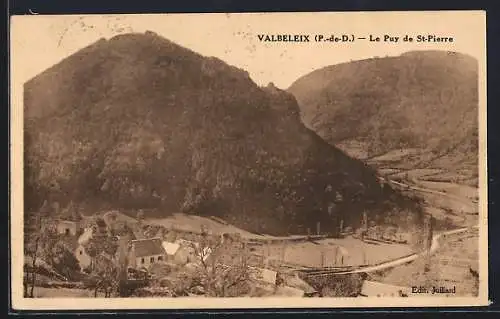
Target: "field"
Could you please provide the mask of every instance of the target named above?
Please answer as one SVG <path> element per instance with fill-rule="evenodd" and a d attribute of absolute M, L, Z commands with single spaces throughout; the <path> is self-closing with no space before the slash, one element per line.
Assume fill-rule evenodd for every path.
<path fill-rule="evenodd" d="M 478 188 L 473 186 L 451 182 L 450 181 L 444 182 L 430 181 L 428 176 L 436 176 L 431 174 L 440 173 L 435 169 L 417 169 L 408 171 L 402 171 L 396 174 L 392 174 L 390 178 L 399 177 L 402 179 L 403 186 L 396 183 L 393 185 L 413 195 L 424 199 L 424 210 L 436 218 L 441 226 L 438 227 L 449 225 L 445 228 L 476 225 L 479 208 L 478 204 L 479 194 Z M 383 172 L 388 173 L 398 171 L 395 169 L 388 169 Z M 407 184 L 410 188 L 409 189 L 403 184 Z"/>
<path fill-rule="evenodd" d="M 223 223 L 224 222 L 200 216 L 183 214 L 181 213 L 176 213 L 171 216 L 163 218 L 148 218 L 145 222 L 145 224 L 158 225 L 164 226 L 164 227 L 182 231 L 199 233 L 204 226 L 211 232 L 216 234 L 221 233 L 240 233 L 244 238 L 256 237 L 260 236 L 238 228 L 232 225 Z"/>
<path fill-rule="evenodd" d="M 284 244 L 274 244 L 261 246 L 256 249 L 256 253 L 264 255 L 269 255 L 271 259 L 280 259 L 284 251 L 284 261 L 290 263 L 311 267 L 346 266 L 368 264 L 374 264 L 411 254 L 412 252 L 411 248 L 406 245 L 390 244 L 369 244 L 357 239 L 350 237 L 340 239 L 326 239 L 313 242 L 289 243 L 285 246 Z"/>
<path fill-rule="evenodd" d="M 381 155 L 369 159 L 369 162 L 395 162 L 400 161 L 406 157 L 414 155 L 414 154 L 418 154 L 420 150 L 418 149 L 396 149 L 398 150 L 393 150 Z"/>
<path fill-rule="evenodd" d="M 422 181 L 417 181 L 418 186 L 429 189 L 444 192 L 448 194 L 473 200 L 477 200 L 478 196 L 478 190 L 476 187 L 472 187 L 467 185 L 462 185 L 454 183 L 446 182 L 437 182 L 421 180 Z"/>
<path fill-rule="evenodd" d="M 388 244 L 369 244 L 357 239 L 350 237 L 340 239 L 326 239 L 314 241 L 294 242 L 288 242 L 286 245 L 284 259 L 287 262 L 312 267 L 330 266 L 372 264 L 400 257 L 412 253 L 411 249 L 408 245 Z M 147 219 L 144 223 L 151 224 L 155 224 L 180 230 L 191 232 L 199 232 L 203 224 L 208 229 L 214 233 L 240 233 L 244 239 L 257 239 L 268 240 L 285 238 L 275 236 L 255 234 L 242 230 L 231 225 L 227 224 L 208 218 L 197 216 L 181 214 L 173 214 L 172 216 L 159 219 Z M 273 243 L 272 244 L 254 247 L 254 253 L 261 255 L 268 255 L 272 259 L 280 260 L 285 243 Z M 287 238 L 294 238 L 302 236 L 290 236 Z M 342 259 L 342 252 L 344 252 L 344 256 Z"/>
<path fill-rule="evenodd" d="M 367 158 L 368 157 L 367 148 L 367 143 L 363 143 L 358 141 L 344 141 L 336 144 L 337 147 L 344 152 L 355 158 L 357 158 L 363 160 Z"/>
<path fill-rule="evenodd" d="M 419 169 L 405 170 L 395 174 L 391 175 L 392 178 L 397 178 L 413 180 L 414 179 L 425 179 L 426 176 L 431 176 L 442 172 L 442 170 L 440 169 L 426 168 L 424 169 Z"/>
<path fill-rule="evenodd" d="M 305 241 L 282 243 L 271 243 L 267 245 L 253 247 L 254 253 L 278 260 L 282 258 L 289 263 L 311 267 L 334 266 L 353 266 L 367 264 L 375 264 L 411 254 L 412 250 L 408 245 L 386 244 L 370 244 L 351 237 L 340 239 L 326 239 L 314 241 Z M 477 225 L 477 204 L 473 202 L 478 190 L 473 187 L 455 184 L 413 180 L 412 185 L 431 191 L 442 192 L 443 194 L 409 190 L 426 199 L 425 210 L 438 220 L 436 231 L 446 228 L 453 228 L 465 225 Z M 213 234 L 230 233 L 239 233 L 245 239 L 273 240 L 287 238 L 297 238 L 302 236 L 279 237 L 263 234 L 254 234 L 236 227 L 220 219 L 178 213 L 174 213 L 167 217 L 159 218 L 146 217 L 143 224 L 160 225 L 170 229 L 194 233 L 199 233 L 203 227 Z M 431 170 L 415 170 L 415 177 L 417 171 L 421 174 L 430 173 Z M 136 221 L 134 217 L 123 215 L 124 219 Z"/>
<path fill-rule="evenodd" d="M 472 174 L 463 174 L 463 175 L 451 172 L 446 172 L 442 173 L 426 177 L 426 180 L 430 181 L 441 182 L 448 182 L 452 181 L 455 183 L 464 185 L 468 185 L 473 187 L 477 187 L 478 183 L 478 177 L 470 176 Z"/>
<path fill-rule="evenodd" d="M 200 216 L 183 214 L 184 213 L 175 213 L 168 217 L 160 218 L 147 218 L 144 223 L 154 225 L 159 225 L 181 231 L 199 233 L 203 226 L 210 232 L 214 234 L 231 233 L 237 233 L 241 234 L 242 238 L 249 239 L 271 240 L 275 239 L 292 238 L 300 238 L 305 236 L 298 235 L 294 235 L 283 237 L 264 234 L 258 234 L 252 233 L 225 222 L 219 219 L 213 218 L 215 219 Z"/>
<path fill-rule="evenodd" d="M 469 226 L 477 225 L 478 219 L 479 207 L 477 201 L 478 189 L 473 187 L 451 183 L 422 181 L 418 180 L 415 186 L 435 193 L 415 191 L 415 194 L 424 199 L 425 203 L 424 210 L 439 221 L 447 223 L 454 227 Z"/>
<path fill-rule="evenodd" d="M 340 239 L 325 239 L 313 241 L 287 242 L 284 260 L 287 262 L 312 267 L 330 266 L 372 264 L 400 257 L 412 253 L 411 249 L 408 245 L 388 244 L 369 244 L 351 237 Z M 280 237 L 262 234 L 256 234 L 243 230 L 219 220 L 205 217 L 177 213 L 168 217 L 162 218 L 147 218 L 143 224 L 161 225 L 167 228 L 181 231 L 199 233 L 202 227 L 206 227 L 211 232 L 215 234 L 226 233 L 239 233 L 245 239 L 275 240 L 284 239 L 303 238 L 303 236 L 296 236 Z M 254 253 L 270 257 L 270 259 L 280 260 L 285 243 L 272 243 L 267 245 L 253 246 Z"/>
<path fill-rule="evenodd" d="M 421 258 L 409 264 L 395 268 L 383 274 L 375 275 L 371 278 L 385 283 L 409 287 L 414 286 L 431 286 L 456 287 L 456 296 L 476 296 L 478 291 L 478 280 L 476 276 L 478 269 L 478 235 L 470 234 L 465 235 L 456 235 L 455 238 L 449 238 L 443 239 L 441 245 L 435 253 L 430 259 L 430 266 L 427 272 L 425 269 L 425 259 Z"/>

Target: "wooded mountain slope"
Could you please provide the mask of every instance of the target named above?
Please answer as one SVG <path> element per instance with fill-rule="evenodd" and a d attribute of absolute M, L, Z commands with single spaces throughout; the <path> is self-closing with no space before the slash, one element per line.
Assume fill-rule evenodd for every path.
<path fill-rule="evenodd" d="M 230 66 L 218 59 L 201 56 L 151 32 L 143 34 L 128 34 L 97 42 L 67 58 L 25 84 L 25 196 L 27 209 L 36 209 L 44 199 L 75 202 L 93 208 L 133 209 L 148 208 L 157 215 L 181 211 L 195 214 L 219 216 L 244 229 L 275 234 L 304 232 L 307 227 L 314 229 L 317 221 L 322 221 L 322 230 L 335 231 L 340 216 L 345 219 L 345 226 L 358 224 L 363 210 L 381 219 L 389 215 L 404 221 L 410 216 L 414 222 L 419 220 L 418 206 L 390 188 L 380 185 L 373 170 L 328 144 L 301 123 L 297 104 L 293 96 L 270 85 L 265 88 L 258 87 L 243 70 Z M 326 209 L 335 200 L 335 208 Z"/>
<path fill-rule="evenodd" d="M 441 51 L 413 51 L 394 57 L 375 58 L 329 66 L 312 72 L 295 81 L 288 90 L 298 101 L 304 123 L 330 143 L 339 147 L 352 156 L 364 159 L 372 159 L 392 151 L 400 151 L 406 154 L 395 160 L 374 161 L 384 168 L 436 168 L 461 181 L 473 184 L 477 183 L 478 131 L 478 65 L 476 59 L 463 54 Z"/>

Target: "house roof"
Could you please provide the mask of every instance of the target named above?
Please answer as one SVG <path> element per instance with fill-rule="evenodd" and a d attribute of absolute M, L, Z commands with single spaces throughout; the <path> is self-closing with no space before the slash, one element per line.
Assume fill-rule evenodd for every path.
<path fill-rule="evenodd" d="M 165 241 L 163 241 L 162 244 L 162 246 L 167 254 L 169 255 L 173 255 L 177 252 L 180 247 L 180 245 L 176 243 L 172 243 Z"/>
<path fill-rule="evenodd" d="M 71 220 L 65 219 L 62 219 L 58 220 L 59 225 L 60 224 L 75 225 L 76 223 L 76 222 Z"/>
<path fill-rule="evenodd" d="M 161 239 L 157 238 L 148 239 L 132 240 L 132 244 L 135 250 L 135 257 L 141 257 L 147 256 L 160 255 L 165 254 L 165 249 L 163 248 Z"/>

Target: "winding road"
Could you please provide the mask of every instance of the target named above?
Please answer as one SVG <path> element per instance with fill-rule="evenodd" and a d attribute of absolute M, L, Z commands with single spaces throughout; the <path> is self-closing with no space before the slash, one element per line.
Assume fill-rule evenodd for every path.
<path fill-rule="evenodd" d="M 333 274 L 337 275 L 341 275 L 372 272 L 379 271 L 399 266 L 413 261 L 426 254 L 434 254 L 439 247 L 439 240 L 444 237 L 450 235 L 463 233 L 473 229 L 478 229 L 477 224 L 476 226 L 460 228 L 440 233 L 433 236 L 432 243 L 429 251 L 425 251 L 417 253 L 380 263 L 376 265 L 372 265 L 344 271 L 334 270 L 318 270 L 318 272 L 308 272 L 307 275 L 313 277 L 328 276 Z M 379 177 L 379 179 L 406 189 L 410 189 L 422 192 L 430 193 L 450 198 L 450 199 L 455 200 L 468 205 L 473 206 L 471 202 L 457 196 L 454 196 L 447 193 L 413 186 Z"/>
<path fill-rule="evenodd" d="M 318 270 L 318 272 L 308 272 L 307 275 L 309 277 L 316 277 L 333 275 L 343 275 L 359 273 L 365 273 L 379 271 L 384 270 L 405 264 L 411 262 L 424 255 L 428 253 L 433 254 L 439 247 L 439 241 L 440 239 L 449 235 L 463 233 L 473 229 L 477 229 L 479 227 L 477 226 L 467 228 L 467 227 L 452 230 L 438 234 L 433 237 L 431 247 L 429 251 L 425 251 L 418 253 L 413 254 L 396 259 L 384 262 L 376 265 L 366 266 L 347 271 L 329 270 Z"/>
<path fill-rule="evenodd" d="M 450 194 L 445 192 L 433 190 L 421 187 L 413 186 L 399 182 L 391 180 L 388 180 L 381 177 L 379 177 L 379 180 L 383 181 L 388 182 L 399 187 L 403 189 L 409 189 L 421 192 L 438 195 L 457 201 L 470 207 L 476 207 L 470 200 L 462 198 L 462 197 Z"/>
<path fill-rule="evenodd" d="M 349 271 L 341 272 L 337 272 L 334 274 L 347 274 L 362 273 L 378 271 L 383 270 L 394 267 L 411 262 L 424 255 L 428 253 L 433 254 L 439 247 L 439 240 L 443 237 L 449 235 L 462 233 L 466 232 L 471 229 L 471 228 L 460 228 L 438 234 L 434 236 L 432 242 L 430 250 L 419 253 L 417 253 L 407 256 L 390 261 L 384 262 L 377 265 L 369 266 L 364 267 Z M 473 228 L 478 228 L 478 226 L 474 226 Z"/>

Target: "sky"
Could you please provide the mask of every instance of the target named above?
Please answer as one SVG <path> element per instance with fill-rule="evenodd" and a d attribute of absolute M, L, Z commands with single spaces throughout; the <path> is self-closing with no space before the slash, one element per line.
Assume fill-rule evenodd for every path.
<path fill-rule="evenodd" d="M 215 56 L 230 64 L 246 70 L 257 84 L 266 85 L 271 81 L 279 88 L 286 89 L 298 78 L 318 68 L 339 63 L 375 57 L 394 56 L 412 50 L 446 50 L 466 53 L 480 59 L 484 58 L 484 16 L 478 11 L 473 13 L 457 12 L 410 12 L 294 13 L 212 14 L 111 15 L 61 16 L 27 15 L 13 17 L 11 27 L 11 71 L 23 83 L 80 49 L 102 38 L 109 38 L 122 33 L 152 31 L 176 43 L 206 56 Z M 383 42 L 370 42 L 366 40 L 357 40 L 351 43 L 316 42 L 302 43 L 268 43 L 259 41 L 258 34 L 315 34 L 332 35 L 352 34 L 356 37 L 382 36 L 386 34 L 402 38 L 406 33 L 411 36 L 431 34 L 455 38 L 453 43 L 431 43 Z"/>

